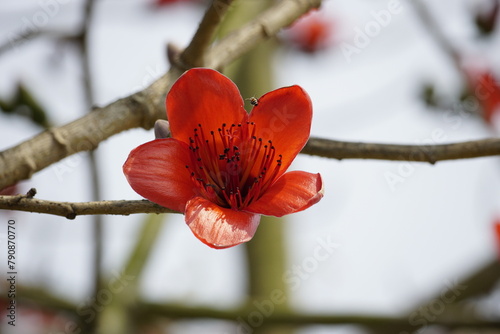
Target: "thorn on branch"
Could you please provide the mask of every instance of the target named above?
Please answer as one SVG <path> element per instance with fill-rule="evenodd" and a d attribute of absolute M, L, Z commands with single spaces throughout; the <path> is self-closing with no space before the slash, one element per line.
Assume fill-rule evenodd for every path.
<path fill-rule="evenodd" d="M 167 58 L 171 66 L 176 68 L 180 70 L 182 72 L 186 71 L 192 67 L 190 66 L 189 66 L 183 62 L 182 63 L 181 55 L 183 51 L 180 47 L 172 43 L 168 43 L 167 46 Z"/>
<path fill-rule="evenodd" d="M 24 197 L 30 199 L 34 197 L 36 195 L 37 191 L 35 188 L 31 188 L 26 194 Z"/>
<path fill-rule="evenodd" d="M 75 211 L 75 209 L 71 204 L 70 206 L 71 212 L 68 213 L 65 217 L 69 220 L 73 220 L 75 219 L 77 215 Z"/>

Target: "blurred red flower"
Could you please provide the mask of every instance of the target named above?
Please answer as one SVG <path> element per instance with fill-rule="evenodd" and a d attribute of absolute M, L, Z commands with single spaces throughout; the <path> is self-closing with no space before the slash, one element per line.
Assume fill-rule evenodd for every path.
<path fill-rule="evenodd" d="M 488 124 L 492 123 L 493 116 L 500 111 L 500 82 L 498 82 L 493 74 L 488 71 L 479 73 L 478 75 L 472 77 L 472 83 L 474 90 L 474 94 L 478 100 L 483 110 L 483 117 Z"/>
<path fill-rule="evenodd" d="M 4 188 L 0 190 L 0 195 L 15 195 L 18 193 L 17 184 L 18 183 L 11 185 Z"/>
<path fill-rule="evenodd" d="M 477 10 L 475 17 L 475 22 L 476 26 L 483 35 L 488 35 L 495 31 L 495 27 L 496 27 L 500 10 L 500 1 L 496 0 L 491 0 L 489 5 L 485 4 Z"/>
<path fill-rule="evenodd" d="M 333 23 L 325 18 L 323 14 L 315 10 L 302 17 L 290 27 L 289 32 L 291 43 L 299 49 L 305 52 L 312 53 L 326 49 L 331 46 L 331 39 L 333 32 Z"/>
<path fill-rule="evenodd" d="M 495 231 L 494 231 L 497 243 L 498 257 L 499 261 L 500 259 L 500 217 L 499 220 L 498 218 L 494 224 L 494 227 Z"/>
<path fill-rule="evenodd" d="M 301 171 L 285 172 L 308 140 L 312 117 L 312 107 L 310 99 L 306 92 L 297 85 L 274 90 L 262 96 L 248 115 L 243 107 L 244 102 L 236 86 L 231 80 L 214 70 L 198 68 L 187 71 L 175 82 L 166 98 L 167 113 L 172 138 L 157 139 L 139 146 L 131 152 L 123 168 L 128 181 L 136 192 L 155 203 L 184 213 L 186 222 L 196 237 L 212 248 L 228 248 L 250 240 L 258 227 L 261 215 L 281 216 L 303 210 L 318 202 L 323 196 L 322 176 Z"/>

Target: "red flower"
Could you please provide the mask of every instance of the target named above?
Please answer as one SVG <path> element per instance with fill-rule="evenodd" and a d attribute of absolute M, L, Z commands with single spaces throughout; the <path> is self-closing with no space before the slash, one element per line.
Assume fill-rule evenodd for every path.
<path fill-rule="evenodd" d="M 218 248 L 230 247 L 251 240 L 258 226 L 261 215 L 281 216 L 303 210 L 318 202 L 324 196 L 321 175 L 299 171 L 285 172 L 305 144 L 309 136 L 312 116 L 312 107 L 310 99 L 306 92 L 298 86 L 285 87 L 268 93 L 262 96 L 249 115 L 243 108 L 244 102 L 235 84 L 226 77 L 214 70 L 198 68 L 187 71 L 175 82 L 166 98 L 166 107 L 172 138 L 158 139 L 139 146 L 131 152 L 123 167 L 127 180 L 136 192 L 155 203 L 185 213 L 185 221 L 197 238 L 211 247 Z"/>
<path fill-rule="evenodd" d="M 8 195 L 10 196 L 15 195 L 18 193 L 17 184 L 16 182 L 15 184 L 8 186 L 0 190 L 0 195 Z"/>
<path fill-rule="evenodd" d="M 500 259 L 500 217 L 499 220 L 498 218 L 494 224 L 495 234 L 495 235 L 497 243 L 498 255 L 499 261 Z"/>
<path fill-rule="evenodd" d="M 301 50 L 305 52 L 312 53 L 328 48 L 331 43 L 330 39 L 332 35 L 333 24 L 322 16 L 321 13 L 314 11 L 301 18 L 290 28 L 291 42 Z"/>
<path fill-rule="evenodd" d="M 483 110 L 483 116 L 485 120 L 488 124 L 491 124 L 495 113 L 500 112 L 500 86 L 491 72 L 484 72 L 473 78 L 474 93 L 480 104 Z"/>

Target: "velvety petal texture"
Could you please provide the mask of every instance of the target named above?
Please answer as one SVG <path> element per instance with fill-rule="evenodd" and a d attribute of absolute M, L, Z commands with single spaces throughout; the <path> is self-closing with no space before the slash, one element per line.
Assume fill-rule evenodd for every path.
<path fill-rule="evenodd" d="M 247 211 L 266 215 L 279 217 L 304 210 L 316 203 L 323 197 L 324 192 L 322 179 L 320 174 L 314 174 L 301 171 L 293 171 L 284 174 L 256 201 L 250 205 L 245 210 Z"/>
<path fill-rule="evenodd" d="M 286 172 L 293 160 L 308 141 L 312 117 L 312 105 L 308 94 L 298 86 L 285 87 L 265 94 L 258 101 L 254 101 L 251 113 L 247 114 L 243 107 L 244 102 L 236 86 L 231 80 L 214 70 L 198 68 L 187 71 L 173 85 L 166 99 L 168 124 L 164 121 L 157 123 L 156 132 L 158 139 L 140 146 L 132 151 L 123 167 L 127 180 L 136 192 L 155 203 L 185 213 L 185 221 L 196 237 L 212 248 L 227 248 L 249 241 L 254 236 L 262 214 L 279 217 L 303 210 L 318 202 L 323 196 L 323 183 L 320 175 L 300 171 Z"/>
<path fill-rule="evenodd" d="M 276 153 L 282 155 L 282 171 L 280 175 L 287 169 L 293 160 L 305 145 L 309 137 L 312 119 L 312 103 L 307 93 L 300 86 L 291 86 L 278 89 L 263 95 L 259 100 L 258 105 L 253 108 L 249 117 L 249 121 L 255 122 L 257 131 L 256 136 L 261 137 L 265 140 L 271 140 L 276 149 Z"/>
<path fill-rule="evenodd" d="M 186 222 L 196 237 L 209 246 L 215 248 L 227 248 L 249 241 L 254 235 L 260 221 L 260 215 L 221 207 L 201 197 L 195 197 L 188 202 L 186 210 Z"/>
<path fill-rule="evenodd" d="M 185 211 L 186 202 L 190 199 L 195 196 L 194 186 L 185 167 L 189 162 L 189 150 L 185 143 L 172 139 L 158 139 L 139 146 L 131 152 L 123 167 L 124 173 L 130 185 L 137 193 L 151 201 L 168 208 L 182 212 Z"/>
<path fill-rule="evenodd" d="M 193 136 L 193 131 L 200 124 L 208 131 L 216 131 L 224 122 L 229 125 L 246 121 L 247 114 L 243 107 L 244 102 L 236 85 L 229 79 L 215 70 L 202 68 L 198 68 L 186 72 L 174 83 L 166 99 L 167 119 L 169 120 L 172 137 L 188 143 L 189 138 Z"/>

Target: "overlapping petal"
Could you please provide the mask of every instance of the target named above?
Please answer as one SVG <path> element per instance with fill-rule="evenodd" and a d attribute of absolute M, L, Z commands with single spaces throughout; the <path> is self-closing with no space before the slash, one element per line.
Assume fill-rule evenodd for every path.
<path fill-rule="evenodd" d="M 256 201 L 248 206 L 245 210 L 250 212 L 279 217 L 304 210 L 316 203 L 324 196 L 323 183 L 320 174 L 314 174 L 301 171 L 293 171 L 284 174 Z"/>
<path fill-rule="evenodd" d="M 308 140 L 312 118 L 312 105 L 308 94 L 298 86 L 285 87 L 266 94 L 260 98 L 249 115 L 243 109 L 243 100 L 235 84 L 225 76 L 211 69 L 198 68 L 187 71 L 173 85 L 166 99 L 167 114 L 172 138 L 158 139 L 140 146 L 131 152 L 123 168 L 129 183 L 136 192 L 148 199 L 163 206 L 185 213 L 185 221 L 196 237 L 212 248 L 227 248 L 249 241 L 253 236 L 259 224 L 261 215 L 281 216 L 303 210 L 319 201 L 323 195 L 323 185 L 320 175 L 298 171 L 285 173 L 290 164 Z M 157 136 L 162 138 L 168 135 L 166 131 L 159 131 Z"/>
<path fill-rule="evenodd" d="M 194 129 L 197 128 L 200 123 L 206 131 L 216 131 L 224 123 L 229 125 L 241 123 L 246 121 L 247 115 L 243 107 L 244 102 L 236 85 L 228 78 L 214 70 L 202 68 L 198 68 L 186 72 L 175 82 L 167 96 L 166 103 L 167 115 L 170 125 L 172 137 L 185 142 L 189 144 L 189 137 L 193 137 Z"/>
<path fill-rule="evenodd" d="M 185 221 L 196 237 L 209 246 L 215 248 L 225 248 L 234 246 L 250 240 L 254 235 L 260 221 L 260 215 L 221 207 L 201 197 L 196 197 L 187 202 Z"/>
<path fill-rule="evenodd" d="M 282 166 L 280 175 L 287 169 L 296 156 L 304 146 L 309 138 L 312 119 L 312 103 L 307 93 L 300 86 L 291 86 L 278 89 L 263 95 L 259 100 L 259 104 L 252 109 L 248 120 L 255 122 L 257 131 L 256 136 L 261 138 L 266 141 L 271 140 L 276 149 L 276 154 L 282 154 Z"/>
<path fill-rule="evenodd" d="M 137 193 L 155 203 L 177 211 L 184 212 L 187 201 L 195 196 L 194 186 L 185 167 L 189 162 L 189 150 L 187 145 L 179 140 L 171 139 L 158 139 L 144 144 L 134 149 L 130 154 L 122 169 L 130 185 Z"/>

